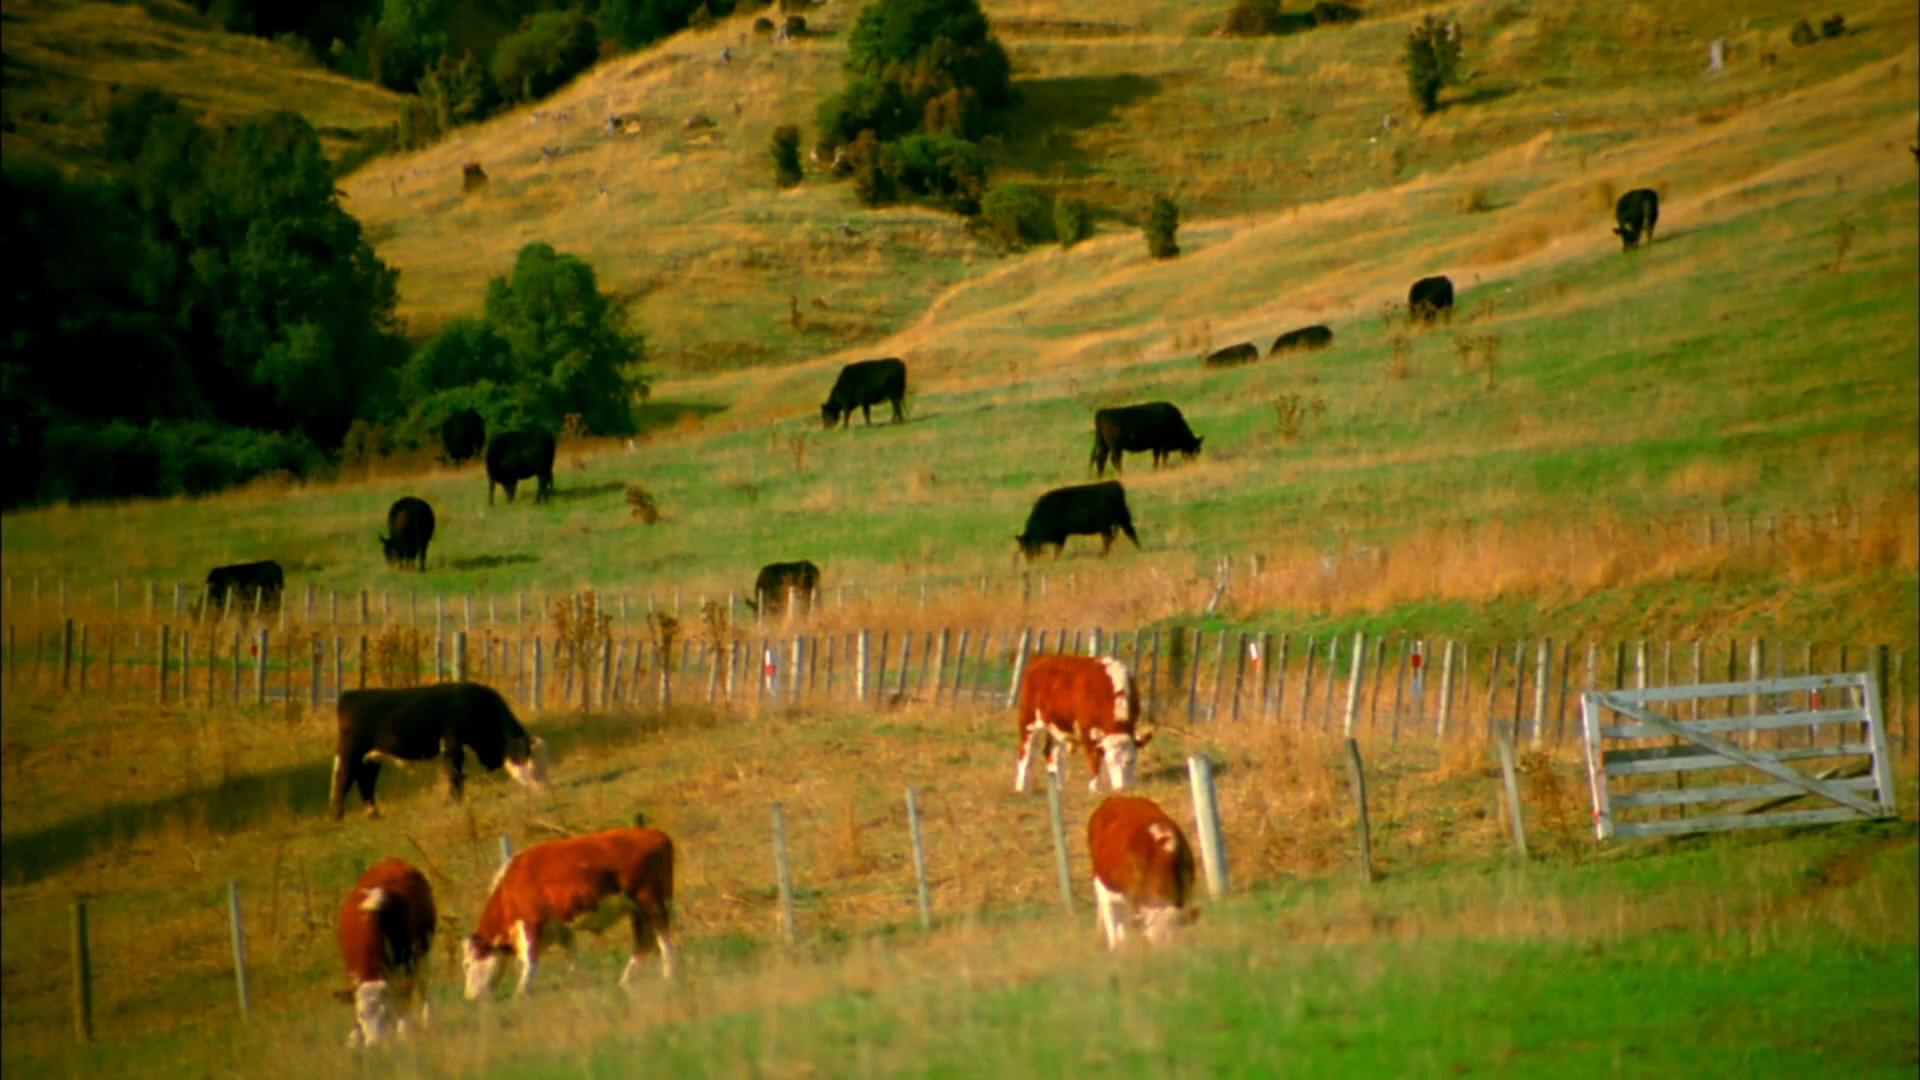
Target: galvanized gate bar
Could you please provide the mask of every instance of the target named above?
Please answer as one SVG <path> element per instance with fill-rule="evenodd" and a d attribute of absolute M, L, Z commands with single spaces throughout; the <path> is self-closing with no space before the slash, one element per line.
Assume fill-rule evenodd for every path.
<path fill-rule="evenodd" d="M 1732 761 L 1758 770 L 1800 787 L 1812 794 L 1822 795 L 1869 816 L 1877 817 L 1887 813 L 1883 807 L 1860 798 L 1851 792 L 1801 773 L 1764 754 L 1753 753 L 1712 735 L 1695 731 L 1691 725 L 1684 725 L 1620 699 L 1621 695 L 1613 692 L 1596 692 L 1595 697 L 1607 707 L 1657 729 L 1659 733 L 1685 739 Z"/>

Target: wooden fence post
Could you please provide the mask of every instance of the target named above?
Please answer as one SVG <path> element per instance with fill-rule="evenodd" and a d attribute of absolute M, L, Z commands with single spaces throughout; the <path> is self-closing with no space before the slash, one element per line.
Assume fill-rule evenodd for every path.
<path fill-rule="evenodd" d="M 256 704 L 262 706 L 266 705 L 268 693 L 268 673 L 270 638 L 268 629 L 263 626 L 259 629 L 257 639 L 258 649 L 255 674 Z"/>
<path fill-rule="evenodd" d="M 1343 718 L 1343 737 L 1352 737 L 1359 702 L 1360 690 L 1366 658 L 1365 636 L 1363 631 L 1355 631 L 1348 690 Z M 1332 675 L 1331 667 L 1328 675 Z"/>
<path fill-rule="evenodd" d="M 1553 638 L 1549 636 L 1542 639 L 1538 647 L 1536 670 L 1533 727 L 1531 734 L 1531 743 L 1536 748 L 1541 746 L 1550 697 Z"/>
<path fill-rule="evenodd" d="M 1311 702 L 1316 664 L 1318 656 L 1316 649 L 1317 639 L 1315 635 L 1309 635 L 1303 654 L 1305 659 L 1299 717 L 1296 726 L 1303 728 L 1309 723 Z"/>
<path fill-rule="evenodd" d="M 543 706 L 545 673 L 544 643 L 542 636 L 535 634 L 533 641 L 533 666 L 531 711 L 540 712 Z"/>
<path fill-rule="evenodd" d="M 457 630 L 454 635 L 453 678 L 455 682 L 465 682 L 469 680 L 468 661 L 468 639 L 466 630 Z"/>
<path fill-rule="evenodd" d="M 1439 693 L 1435 733 L 1436 741 L 1444 742 L 1452 706 L 1455 663 L 1455 642 L 1449 638 L 1443 645 L 1441 682 Z"/>
<path fill-rule="evenodd" d="M 250 1020 L 250 1007 L 245 964 L 245 941 L 241 918 L 241 911 L 237 880 L 230 878 L 228 893 L 230 939 L 240 1010 L 243 1020 Z"/>
<path fill-rule="evenodd" d="M 1049 814 L 1056 859 L 1056 868 L 1064 913 L 1071 919 L 1074 908 L 1067 840 L 1062 813 L 1061 779 L 1058 771 L 1048 769 L 1048 792 Z"/>
<path fill-rule="evenodd" d="M 906 803 L 909 820 L 919 913 L 923 931 L 931 930 L 931 908 L 920 817 L 914 790 L 909 786 L 906 790 Z"/>
<path fill-rule="evenodd" d="M 1249 649 L 1249 635 L 1244 632 L 1239 635 L 1235 666 L 1235 674 L 1229 716 L 1230 722 L 1237 724 L 1240 719 L 1242 686 L 1244 679 Z"/>
<path fill-rule="evenodd" d="M 1226 893 L 1229 886 L 1227 855 L 1221 830 L 1217 800 L 1210 759 L 1203 753 L 1188 757 L 1190 785 L 1204 866 L 1204 873 L 1210 897 L 1219 901 Z"/>
<path fill-rule="evenodd" d="M 1512 726 L 1506 723 L 1496 723 L 1498 750 L 1501 764 L 1506 801 L 1515 849 L 1519 858 L 1524 861 L 1527 857 L 1527 851 L 1517 785 L 1512 742 L 1513 733 Z"/>
<path fill-rule="evenodd" d="M 1363 763 L 1357 740 L 1349 737 L 1345 741 L 1350 774 L 1357 814 L 1357 838 L 1359 862 L 1363 880 L 1370 884 L 1375 880 L 1370 851 L 1370 823 Z"/>
<path fill-rule="evenodd" d="M 157 659 L 157 691 L 159 704 L 165 705 L 167 701 L 167 688 L 169 682 L 171 638 L 172 629 L 170 625 L 162 625 L 160 630 Z"/>
<path fill-rule="evenodd" d="M 936 705 L 943 699 L 951 643 L 952 629 L 948 627 L 941 630 L 937 648 L 936 660 L 934 666 L 933 691 L 932 700 Z"/>
<path fill-rule="evenodd" d="M 772 804 L 772 812 L 781 934 L 786 945 L 790 947 L 795 943 L 796 936 L 794 902 L 782 803 L 776 802 Z"/>
<path fill-rule="evenodd" d="M 970 644 L 971 629 L 963 629 L 954 659 L 954 673 L 948 700 L 955 705 L 960 702 L 964 673 L 964 667 Z"/>
<path fill-rule="evenodd" d="M 1325 682 L 1326 690 L 1322 718 L 1322 732 L 1326 731 L 1334 713 L 1334 697 L 1338 681 L 1337 675 L 1338 647 L 1340 637 L 1338 633 L 1329 634 L 1326 678 Z"/>
<path fill-rule="evenodd" d="M 1022 628 L 1015 654 L 1010 682 L 1003 707 L 1010 709 L 1017 708 L 1021 682 L 1024 676 L 1031 640 L 1031 628 Z"/>
<path fill-rule="evenodd" d="M 512 861 L 513 855 L 512 843 L 508 834 L 501 834 L 498 839 L 500 856 L 500 864 L 503 868 Z"/>
<path fill-rule="evenodd" d="M 1290 649 L 1291 632 L 1283 632 L 1280 637 L 1277 657 L 1270 653 L 1263 644 L 1263 651 L 1270 669 L 1263 681 L 1263 719 L 1269 723 L 1279 723 L 1283 721 L 1287 672 Z"/>
<path fill-rule="evenodd" d="M 310 708 L 317 711 L 322 701 L 323 673 L 325 650 L 323 641 L 318 633 L 311 633 L 309 642 L 310 660 L 310 685 L 309 690 Z"/>
<path fill-rule="evenodd" d="M 93 1006 L 91 977 L 90 944 L 87 905 L 85 901 L 73 903 L 71 923 L 72 995 L 76 1041 L 82 1044 L 90 1043 L 93 1035 Z"/>

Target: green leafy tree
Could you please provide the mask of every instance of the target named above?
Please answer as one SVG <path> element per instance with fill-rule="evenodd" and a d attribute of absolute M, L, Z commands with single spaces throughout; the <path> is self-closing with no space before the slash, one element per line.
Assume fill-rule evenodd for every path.
<path fill-rule="evenodd" d="M 485 119 L 493 110 L 499 98 L 498 90 L 486 68 L 468 51 L 456 59 L 449 53 L 443 53 L 419 81 L 419 96 L 433 115 L 434 125 L 442 132 Z"/>
<path fill-rule="evenodd" d="M 781 125 L 774 130 L 770 144 L 770 151 L 774 166 L 776 185 L 782 188 L 789 188 L 799 185 L 803 179 L 800 149 L 801 134 L 798 125 Z"/>
<path fill-rule="evenodd" d="M 581 258 L 557 252 L 546 243 L 531 243 L 520 250 L 511 276 L 496 278 L 489 284 L 485 305 L 486 323 L 508 346 L 516 383 L 530 389 L 545 419 L 557 429 L 559 420 L 569 413 L 580 413 L 590 431 L 606 435 L 633 432 L 632 402 L 646 384 L 634 370 L 645 354 L 642 338 L 627 331 L 625 306 L 598 291 L 593 268 Z"/>
<path fill-rule="evenodd" d="M 597 17 L 603 32 L 616 38 L 626 48 L 639 48 L 690 26 L 699 10 L 706 8 L 709 17 L 723 17 L 732 13 L 735 6 L 732 0 L 600 0 Z"/>
<path fill-rule="evenodd" d="M 1004 244 L 1011 247 L 1054 240 L 1055 236 L 1053 201 L 1044 190 L 1018 184 L 1001 184 L 989 189 L 981 201 L 980 221 Z"/>
<path fill-rule="evenodd" d="M 1176 241 L 1179 216 L 1177 207 L 1169 197 L 1156 194 L 1152 198 L 1144 231 L 1151 257 L 1155 259 L 1170 259 L 1181 253 Z"/>
<path fill-rule="evenodd" d="M 1063 248 L 1069 248 L 1093 236 L 1094 226 L 1092 211 L 1085 200 L 1077 197 L 1063 197 L 1056 200 L 1054 210 L 1054 229 L 1059 242 Z"/>
<path fill-rule="evenodd" d="M 862 130 L 872 130 L 885 142 L 918 130 L 976 138 L 985 112 L 1013 105 L 1010 62 L 976 0 L 874 0 L 862 10 L 850 32 L 844 65 L 849 81 L 841 92 L 821 104 L 821 127 L 840 142 L 852 141 Z M 937 100 L 932 124 L 928 125 L 928 106 Z"/>
<path fill-rule="evenodd" d="M 420 79 L 447 49 L 448 39 L 445 30 L 457 0 L 382 0 L 380 15 L 369 31 L 369 76 L 387 88 L 405 92 L 414 92 Z"/>
<path fill-rule="evenodd" d="M 585 13 L 570 8 L 531 15 L 518 32 L 501 40 L 495 47 L 492 64 L 494 79 L 507 99 L 521 101 L 543 98 L 592 65 L 598 57 L 598 33 L 594 23 Z"/>
<path fill-rule="evenodd" d="M 1457 83 L 1462 56 L 1462 37 L 1457 22 L 1449 20 L 1444 22 L 1429 14 L 1409 31 L 1401 61 L 1407 80 L 1408 90 L 1422 114 L 1431 114 L 1439 108 L 1439 94 L 1443 88 Z"/>

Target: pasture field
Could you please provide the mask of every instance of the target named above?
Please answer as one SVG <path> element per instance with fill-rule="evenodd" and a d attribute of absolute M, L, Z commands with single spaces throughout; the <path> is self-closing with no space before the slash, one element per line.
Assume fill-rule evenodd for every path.
<path fill-rule="evenodd" d="M 1339 741 L 1282 724 L 1164 728 L 1142 759 L 1141 788 L 1192 828 L 1182 757 L 1204 751 L 1215 761 L 1235 892 L 1207 909 L 1177 953 L 1107 958 L 1094 933 L 1082 822 L 1094 803 L 1070 767 L 1065 794 L 1078 911 L 1060 921 L 1043 794 L 1013 795 L 1011 717 L 987 707 L 801 710 L 546 713 L 531 722 L 555 748 L 555 792 L 535 799 L 494 775 L 471 781 L 465 805 L 447 803 L 432 769 L 386 776 L 383 820 L 324 821 L 329 715 L 136 706 L 76 708 L 70 699 L 8 694 L 7 718 L 59 736 L 29 753 L 10 743 L 6 781 L 5 1066 L 37 1075 L 132 1069 L 173 1074 L 626 1075 L 638 1060 L 684 1075 L 1012 1075 L 1524 1072 L 1550 1067 L 1596 1076 L 1708 1067 L 1741 1076 L 1828 1070 L 1888 1076 L 1915 1063 L 1917 859 L 1913 755 L 1898 764 L 1902 819 L 1881 824 L 1595 849 L 1587 834 L 1581 766 L 1567 751 L 1529 754 L 1522 780 L 1533 862 L 1510 863 L 1491 752 L 1477 733 L 1444 745 L 1365 729 L 1378 884 L 1363 886 L 1352 866 L 1352 811 Z M 638 811 L 676 839 L 676 913 L 685 977 L 669 989 L 647 968 L 631 991 L 616 991 L 619 935 L 582 945 L 578 971 L 551 957 L 528 1000 L 479 1008 L 460 1001 L 452 948 L 476 916 L 506 834 L 520 847 L 555 834 L 622 823 Z M 342 1045 L 350 1014 L 327 994 L 341 979 L 332 938 L 334 907 L 366 862 L 397 853 L 429 871 L 442 909 L 433 1031 L 393 1054 L 358 1061 Z M 98 1043 L 71 1048 L 65 923 L 74 897 L 90 900 Z M 785 804 L 796 880 L 800 942 L 779 946 L 767 805 Z M 911 784 L 922 800 L 936 928 L 924 937 L 916 924 L 902 788 Z M 238 1022 L 225 927 L 224 882 L 242 889 L 254 1021 Z"/>

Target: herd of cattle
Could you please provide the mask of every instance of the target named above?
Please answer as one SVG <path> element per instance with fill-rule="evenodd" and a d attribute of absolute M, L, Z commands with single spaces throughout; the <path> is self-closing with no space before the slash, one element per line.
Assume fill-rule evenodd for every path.
<path fill-rule="evenodd" d="M 1079 750 L 1089 763 L 1089 792 L 1097 792 L 1103 776 L 1114 793 L 1095 809 L 1087 825 L 1099 925 L 1109 949 L 1119 949 L 1133 927 L 1152 945 L 1167 944 L 1177 928 L 1192 921 L 1196 863 L 1180 825 L 1149 799 L 1120 794 L 1133 786 L 1139 751 L 1152 740 L 1152 732 L 1137 733 L 1140 705 L 1133 677 L 1116 658 L 1050 654 L 1033 657 L 1022 677 L 1018 701 L 1015 791 L 1023 794 L 1036 751 L 1058 777 L 1064 752 Z M 515 994 L 526 993 L 542 951 L 557 944 L 571 954 L 576 932 L 601 933 L 626 918 L 632 934 L 632 951 L 618 982 L 625 986 L 647 954 L 657 948 L 665 978 L 676 973 L 671 923 L 675 850 L 667 833 L 640 824 L 536 844 L 516 854 L 494 877 L 473 932 L 464 943 L 464 995 L 476 1001 L 492 993 L 512 959 L 518 965 Z M 379 817 L 375 792 L 380 766 L 442 760 L 451 799 L 462 798 L 467 751 L 488 771 L 501 769 L 537 794 L 550 786 L 545 741 L 527 732 L 499 692 L 478 683 L 453 683 L 414 688 L 348 691 L 339 700 L 329 808 L 336 821 L 344 815 L 348 790 L 357 789 L 368 815 Z M 355 1009 L 351 1045 L 371 1045 L 408 1032 L 410 1012 L 428 1021 L 426 979 L 438 914 L 431 884 L 419 870 L 396 857 L 370 868 L 348 892 L 336 931 L 349 985 L 336 995 Z"/>
<path fill-rule="evenodd" d="M 1035 656 L 1023 672 L 1018 699 L 1015 793 L 1024 793 L 1036 751 L 1057 777 L 1065 750 L 1084 753 L 1096 793 L 1103 775 L 1113 793 L 1090 816 L 1087 833 L 1100 928 L 1109 949 L 1118 949 L 1132 927 L 1157 946 L 1193 918 L 1194 855 L 1180 826 L 1151 800 L 1120 794 L 1133 786 L 1138 755 L 1153 733 L 1138 733 L 1139 703 L 1131 673 L 1114 657 Z M 633 935 L 632 954 L 619 979 L 624 986 L 647 953 L 658 949 L 664 977 L 676 972 L 671 927 L 675 848 L 666 833 L 638 824 L 529 846 L 498 871 L 464 953 L 464 996 L 475 1001 L 491 992 L 511 959 L 518 963 L 517 994 L 527 991 L 541 950 L 555 944 L 571 951 L 575 932 L 601 932 L 625 917 Z M 356 789 L 369 816 L 379 816 L 375 788 L 383 761 L 403 764 L 441 759 L 451 799 L 461 799 L 468 751 L 488 771 L 501 769 L 536 793 L 549 786 L 546 744 L 523 727 L 499 693 L 483 684 L 453 683 L 415 688 L 349 691 L 340 694 L 329 806 L 336 821 L 344 815 L 348 792 Z M 427 1022 L 426 974 L 438 917 L 430 881 L 418 869 L 392 857 L 370 868 L 349 893 L 339 914 L 338 941 L 350 986 L 338 996 L 355 1010 L 354 1044 L 371 1045 L 407 1031 L 409 1012 Z M 1052 545 L 1056 559 L 1071 535 L 1100 536 L 1106 555 L 1118 533 L 1140 545 L 1121 483 L 1103 479 L 1107 463 L 1120 472 L 1124 453 L 1151 453 L 1156 468 L 1173 452 L 1191 460 L 1203 446 L 1175 405 L 1164 401 L 1097 410 L 1091 465 L 1102 480 L 1045 492 L 1036 502 L 1016 543 L 1028 559 Z M 481 416 L 466 409 L 447 420 L 442 432 L 447 458 L 460 463 L 485 450 L 489 504 L 498 486 L 513 500 L 520 480 L 537 479 L 537 502 L 551 492 L 555 437 L 540 430 L 507 432 L 488 441 Z M 845 365 L 820 410 L 825 427 L 844 426 L 858 408 L 870 427 L 872 405 L 891 403 L 894 422 L 903 421 L 907 366 L 895 357 Z M 410 495 L 393 503 L 382 543 L 389 564 L 423 570 L 436 523 L 429 504 Z M 215 568 L 206 578 L 208 602 L 276 606 L 285 583 L 279 564 L 268 561 Z M 819 586 L 820 568 L 805 560 L 766 565 L 755 582 L 755 607 L 776 614 L 797 598 L 810 603 Z M 1651 238 L 1658 215 L 1658 195 L 1638 188 L 1618 200 L 1615 230 L 1628 250 Z M 1442 276 L 1420 279 L 1408 293 L 1408 319 L 1426 324 L 1451 315 L 1453 282 Z M 1333 331 L 1319 324 L 1280 334 L 1267 355 L 1330 347 Z M 1256 361 L 1260 350 L 1249 341 L 1207 355 L 1208 368 Z"/>

